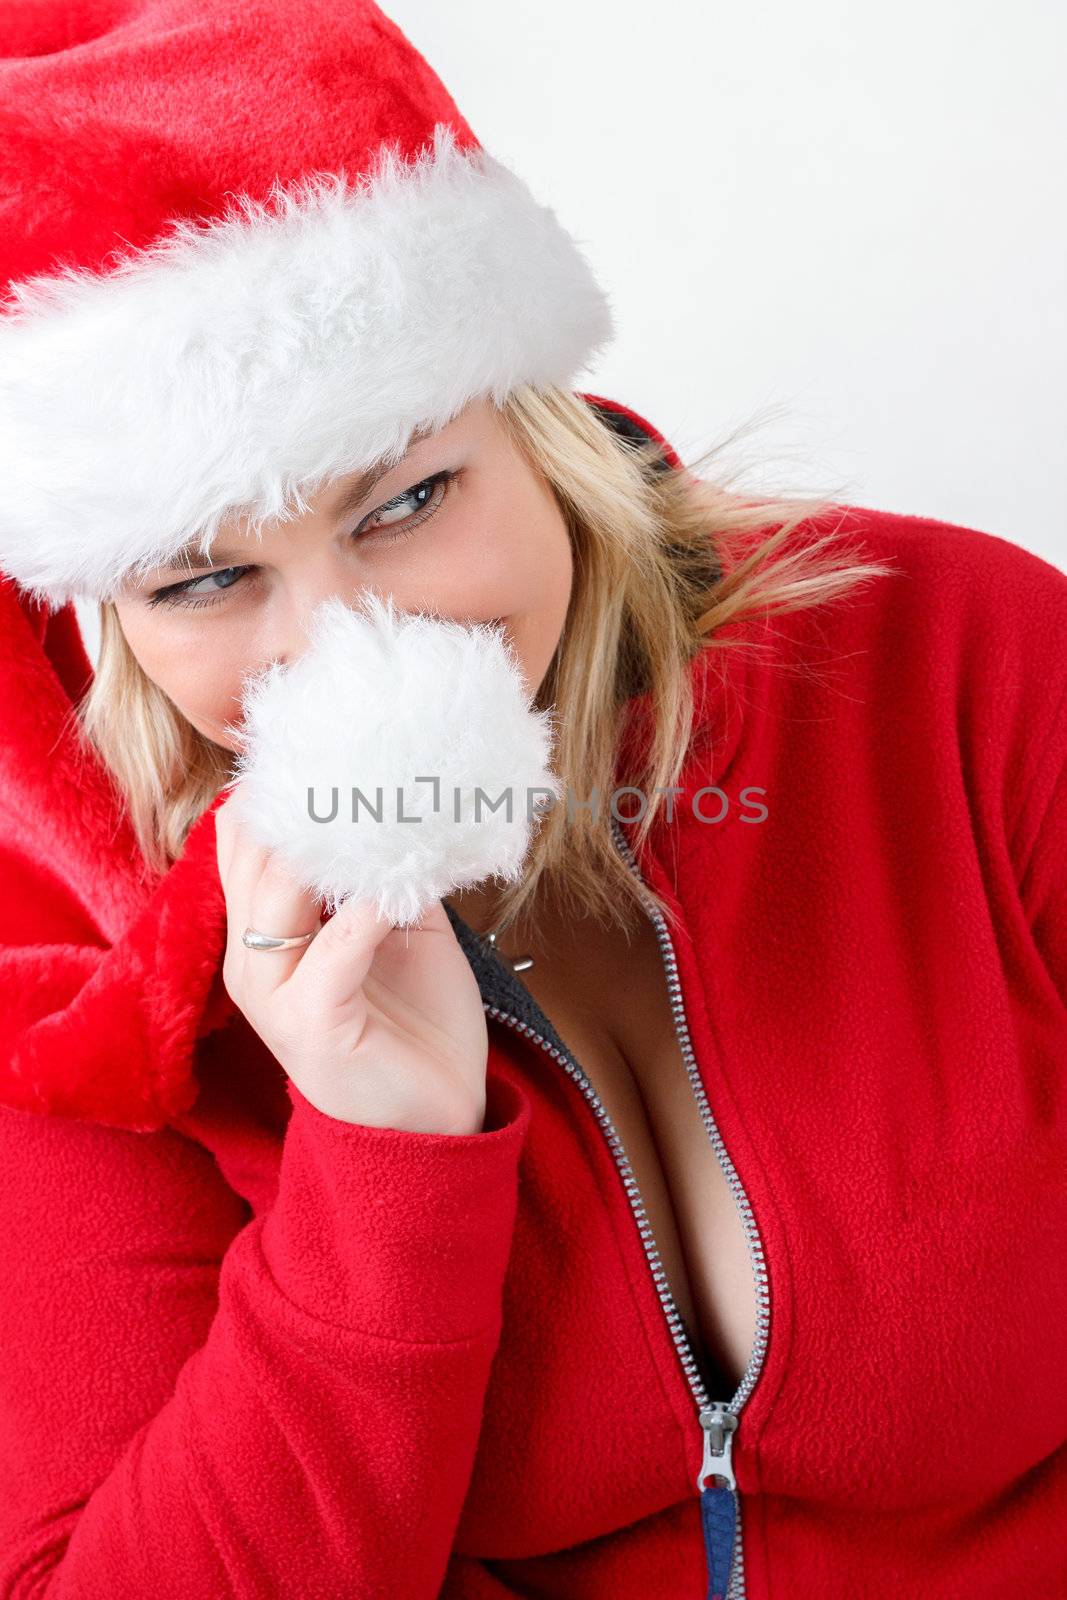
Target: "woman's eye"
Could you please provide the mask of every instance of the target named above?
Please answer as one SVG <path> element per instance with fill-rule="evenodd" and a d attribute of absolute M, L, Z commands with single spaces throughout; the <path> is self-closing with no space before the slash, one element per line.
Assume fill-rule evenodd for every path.
<path fill-rule="evenodd" d="M 384 503 L 363 520 L 355 531 L 354 537 L 367 527 L 388 527 L 398 523 L 417 525 L 436 510 L 456 473 L 450 470 L 445 470 L 430 476 Z M 392 543 L 391 539 L 373 542 Z"/>
<path fill-rule="evenodd" d="M 212 590 L 198 592 L 200 584 L 214 585 L 214 595 L 236 585 L 238 578 L 250 569 L 242 566 L 223 569 L 158 590 L 150 597 L 149 606 L 163 604 L 182 604 L 193 605 L 212 601 Z"/>
<path fill-rule="evenodd" d="M 437 511 L 458 472 L 446 468 L 428 477 L 384 503 L 363 519 L 351 536 L 355 542 L 372 547 L 400 542 Z M 237 585 L 245 574 L 256 570 L 248 565 L 222 569 L 157 590 L 149 599 L 149 606 L 166 605 L 191 607 L 214 603 L 224 591 Z M 375 530 L 396 528 L 394 532 L 380 534 Z"/>

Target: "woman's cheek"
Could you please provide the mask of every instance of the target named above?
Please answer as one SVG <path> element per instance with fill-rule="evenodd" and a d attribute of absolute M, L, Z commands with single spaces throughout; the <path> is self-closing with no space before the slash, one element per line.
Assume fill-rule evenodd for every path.
<path fill-rule="evenodd" d="M 165 682 L 161 685 L 187 720 L 205 737 L 231 750 L 235 748 L 233 734 L 226 732 L 226 725 L 240 722 L 242 705 L 240 674 L 228 674 L 224 676 L 216 667 L 190 674 L 187 666 L 169 688 Z"/>

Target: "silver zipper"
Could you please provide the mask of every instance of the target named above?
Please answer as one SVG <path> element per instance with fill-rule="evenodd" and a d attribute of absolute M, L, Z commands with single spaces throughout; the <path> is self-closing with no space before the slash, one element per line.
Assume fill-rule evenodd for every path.
<path fill-rule="evenodd" d="M 674 1028 L 700 1113 L 740 1215 L 756 1285 L 757 1321 L 750 1361 L 729 1403 L 711 1401 L 676 1306 L 630 1162 L 614 1125 L 594 1086 L 574 1057 L 559 1050 L 526 1022 L 486 1001 L 482 1005 L 487 1014 L 529 1038 L 562 1065 L 583 1091 L 604 1131 L 634 1215 L 672 1338 L 696 1405 L 703 1443 L 703 1460 L 697 1479 L 698 1494 L 712 1473 L 736 1491 L 730 1449 L 739 1424 L 739 1414 L 754 1388 L 765 1358 L 769 1329 L 769 1286 L 762 1244 L 749 1201 L 726 1149 L 708 1103 L 690 1041 L 674 948 L 664 916 L 647 896 L 642 896 L 645 908 L 654 925 L 666 972 Z M 726 1600 L 745 1600 L 741 1502 L 736 1495 L 736 1545 Z M 630 870 L 644 888 L 644 880 L 630 846 L 614 814 L 611 821 L 612 839 Z"/>

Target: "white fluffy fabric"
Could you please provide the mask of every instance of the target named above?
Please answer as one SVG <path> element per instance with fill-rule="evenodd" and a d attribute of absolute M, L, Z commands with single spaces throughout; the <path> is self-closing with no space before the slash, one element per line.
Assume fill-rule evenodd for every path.
<path fill-rule="evenodd" d="M 277 184 L 266 205 L 241 196 L 229 214 L 205 227 L 175 218 L 171 232 L 104 274 L 74 269 L 13 284 L 0 324 L 0 566 L 26 590 L 58 607 L 71 598 L 109 599 L 127 578 L 140 579 L 193 538 L 206 557 L 222 520 L 240 513 L 251 530 L 307 512 L 306 499 L 338 475 L 400 459 L 416 430 L 442 428 L 475 396 L 502 400 L 518 384 L 567 386 L 614 333 L 610 308 L 575 240 L 518 177 L 481 148 L 460 149 L 448 124 L 438 123 L 430 146 L 408 162 L 383 145 L 376 170 L 351 181 L 345 174 L 312 174 L 287 190 Z"/>
<path fill-rule="evenodd" d="M 439 897 L 494 876 L 502 883 L 518 879 L 542 810 L 560 801 L 561 783 L 549 766 L 553 738 L 552 713 L 533 710 L 514 649 L 500 624 L 461 624 L 429 614 L 397 612 L 392 601 L 365 590 L 356 608 L 333 596 L 320 603 L 309 622 L 309 647 L 294 664 L 274 663 L 245 680 L 232 801 L 252 837 L 279 854 L 295 877 L 333 912 L 351 896 L 375 900 L 379 913 L 398 926 L 409 926 Z M 353 787 L 366 798 L 353 810 Z"/>

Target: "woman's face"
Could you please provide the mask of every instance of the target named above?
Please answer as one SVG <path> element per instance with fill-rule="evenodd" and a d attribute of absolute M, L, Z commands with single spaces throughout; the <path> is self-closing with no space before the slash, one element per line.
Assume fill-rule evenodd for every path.
<path fill-rule="evenodd" d="M 114 601 L 123 632 L 142 669 L 204 736 L 227 749 L 236 748 L 226 724 L 240 722 L 242 679 L 270 661 L 293 662 L 308 646 L 307 626 L 313 610 L 329 595 L 356 600 L 367 589 L 392 598 L 399 611 L 433 610 L 443 618 L 467 623 L 502 621 L 533 697 L 547 672 L 563 631 L 572 585 L 572 553 L 568 529 L 550 487 L 511 443 L 490 401 L 473 402 L 441 430 L 412 444 L 405 456 L 344 509 L 340 503 L 358 475 L 335 481 L 310 502 L 311 511 L 286 523 L 267 524 L 259 537 L 235 521 L 220 528 L 210 562 L 158 568 Z"/>

